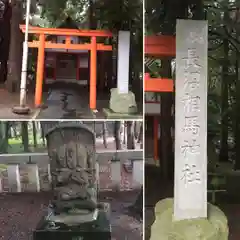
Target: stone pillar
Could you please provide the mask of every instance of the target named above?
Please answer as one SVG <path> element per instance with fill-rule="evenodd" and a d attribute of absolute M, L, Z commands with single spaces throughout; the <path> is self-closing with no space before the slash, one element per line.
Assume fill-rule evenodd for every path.
<path fill-rule="evenodd" d="M 38 165 L 36 164 L 27 164 L 26 167 L 26 169 L 28 177 L 28 189 L 26 190 L 33 192 L 39 192 L 40 190 L 40 185 L 39 172 Z"/>
<path fill-rule="evenodd" d="M 21 189 L 20 174 L 19 169 L 19 165 L 15 165 L 15 164 L 13 165 L 8 165 L 7 169 L 8 175 L 8 180 L 9 192 L 19 192 L 23 191 Z"/>
<path fill-rule="evenodd" d="M 176 28 L 176 73 L 175 116 L 175 168 L 174 191 L 174 219 L 179 220 L 197 218 L 207 218 L 207 82 L 208 40 L 208 25 L 207 21 L 182 20 L 178 20 Z"/>
<path fill-rule="evenodd" d="M 119 31 L 118 40 L 118 65 L 117 70 L 118 68 L 117 77 L 117 86 L 119 93 L 123 94 L 127 94 L 129 90 L 129 68 L 130 48 L 130 32 L 128 31 Z"/>
<path fill-rule="evenodd" d="M 142 185 L 143 183 L 143 161 L 141 160 L 142 161 L 138 160 L 134 160 L 133 163 L 133 182 L 137 184 L 139 186 L 135 186 L 137 187 Z"/>
<path fill-rule="evenodd" d="M 112 187 L 115 188 L 120 189 L 121 177 L 121 165 L 120 161 L 112 161 L 111 164 L 111 173 Z"/>
<path fill-rule="evenodd" d="M 110 105 L 109 107 L 114 113 L 121 114 L 133 114 L 137 112 L 137 108 L 135 98 L 135 96 L 133 92 L 129 91 L 129 69 L 130 47 L 130 32 L 128 31 L 119 31 L 118 42 L 118 61 L 117 84 L 117 88 L 115 88 L 111 89 Z M 104 112 L 108 115 L 112 113 L 106 112 Z"/>
<path fill-rule="evenodd" d="M 227 240 L 229 231 L 227 219 L 223 212 L 216 206 L 207 203 L 207 92 L 208 84 L 207 86 L 208 36 L 208 25 L 207 21 L 182 20 L 177 20 L 176 35 L 176 78 L 175 87 L 176 91 L 175 98 L 175 148 L 174 199 L 165 199 L 158 202 L 155 207 L 155 221 L 151 228 L 151 240 L 167 240 L 171 239 L 178 240 L 191 240 L 195 239 L 202 240 Z"/>

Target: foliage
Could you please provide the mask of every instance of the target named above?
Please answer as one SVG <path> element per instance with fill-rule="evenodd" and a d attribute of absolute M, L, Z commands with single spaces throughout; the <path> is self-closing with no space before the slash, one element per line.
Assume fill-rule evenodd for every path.
<path fill-rule="evenodd" d="M 70 17 L 77 22 L 81 22 L 86 16 L 86 12 L 88 5 L 88 0 L 60 0 L 54 1 L 44 1 L 44 3 L 42 6 L 41 17 L 47 20 L 50 24 L 50 26 L 54 27 L 58 26 L 61 22 L 65 20 L 68 15 Z"/>
<path fill-rule="evenodd" d="M 135 32 L 138 30 L 142 30 L 142 11 L 143 13 L 142 5 L 142 1 L 138 0 L 115 0 L 113 5 L 113 1 L 109 0 L 105 0 L 103 1 L 98 1 L 96 2 L 95 11 L 95 15 L 99 22 L 99 27 L 102 28 L 106 28 L 112 30 L 129 30 Z"/>

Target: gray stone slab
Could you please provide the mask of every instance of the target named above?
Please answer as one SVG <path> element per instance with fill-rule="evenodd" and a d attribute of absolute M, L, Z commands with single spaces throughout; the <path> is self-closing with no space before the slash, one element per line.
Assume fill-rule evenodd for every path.
<path fill-rule="evenodd" d="M 176 43 L 176 91 L 175 100 L 176 104 L 175 109 L 175 175 L 174 198 L 174 219 L 177 220 L 207 217 L 207 91 L 207 87 L 208 36 L 208 25 L 207 21 L 182 20 L 177 20 Z"/>

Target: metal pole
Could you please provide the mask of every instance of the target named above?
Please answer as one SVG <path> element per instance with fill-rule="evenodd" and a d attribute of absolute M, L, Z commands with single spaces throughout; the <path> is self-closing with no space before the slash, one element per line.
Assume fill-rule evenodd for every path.
<path fill-rule="evenodd" d="M 13 112 L 19 114 L 28 114 L 30 110 L 29 107 L 26 106 L 26 102 L 27 78 L 27 72 L 28 54 L 28 40 L 29 24 L 30 12 L 31 0 L 27 0 L 26 13 L 25 25 L 26 27 L 23 46 L 22 66 L 21 76 L 20 91 L 20 105 L 16 107 L 13 108 Z"/>

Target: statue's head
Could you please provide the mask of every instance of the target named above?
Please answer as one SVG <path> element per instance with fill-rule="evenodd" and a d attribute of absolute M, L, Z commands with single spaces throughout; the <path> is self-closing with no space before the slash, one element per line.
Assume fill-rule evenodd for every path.
<path fill-rule="evenodd" d="M 47 131 L 46 136 L 48 148 L 48 152 L 50 159 L 55 161 L 64 167 L 72 169 L 79 168 L 95 168 L 95 134 L 85 125 L 81 123 L 76 123 L 62 122 Z"/>

